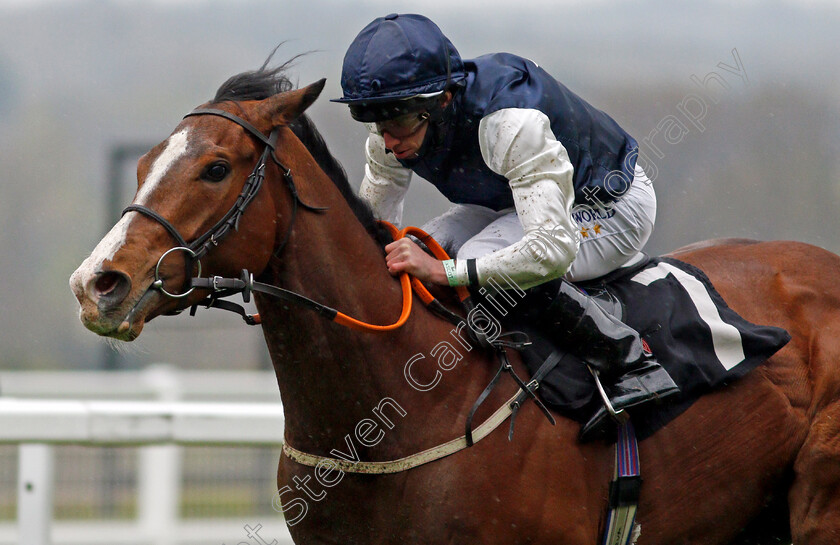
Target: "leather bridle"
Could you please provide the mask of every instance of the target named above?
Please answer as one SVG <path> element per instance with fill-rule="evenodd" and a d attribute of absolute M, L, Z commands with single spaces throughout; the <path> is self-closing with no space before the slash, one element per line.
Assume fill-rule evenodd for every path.
<path fill-rule="evenodd" d="M 155 268 L 154 280 L 149 289 L 154 289 L 171 298 L 184 298 L 191 294 L 196 287 L 193 282 L 192 275 L 193 266 L 198 262 L 198 277 L 202 276 L 200 259 L 216 246 L 233 230 L 237 230 L 242 215 L 247 207 L 255 197 L 264 180 L 266 164 L 269 158 L 278 166 L 293 196 L 291 217 L 287 231 L 274 253 L 275 257 L 280 254 L 288 241 L 298 206 L 314 211 L 321 211 L 326 209 L 312 206 L 300 201 L 291 171 L 276 158 L 275 150 L 279 129 L 273 129 L 269 136 L 266 136 L 249 122 L 224 110 L 206 108 L 193 110 L 184 117 L 208 115 L 219 116 L 234 122 L 265 145 L 264 149 L 252 172 L 248 177 L 237 200 L 224 216 L 205 233 L 188 243 L 173 224 L 149 207 L 133 203 L 123 210 L 122 215 L 132 211 L 138 212 L 154 220 L 165 228 L 178 245 L 165 252 L 160 258 Z M 159 273 L 160 265 L 168 254 L 178 251 L 186 253 L 185 265 L 186 269 L 185 282 L 180 293 L 174 293 L 165 289 Z"/>
<path fill-rule="evenodd" d="M 152 219 L 164 227 L 178 245 L 164 252 L 155 266 L 153 281 L 128 314 L 124 321 L 131 325 L 134 315 L 143 308 L 147 300 L 157 293 L 176 299 L 186 298 L 196 289 L 206 289 L 211 292 L 205 299 L 191 306 L 193 314 L 198 305 L 232 311 L 240 315 L 250 326 L 260 323 L 259 316 L 248 314 L 242 306 L 222 299 L 240 292 L 245 302 L 249 302 L 251 292 L 261 292 L 312 310 L 329 320 L 350 328 L 364 331 L 385 332 L 400 328 L 407 320 L 411 312 L 412 287 L 419 293 L 425 304 L 447 319 L 457 324 L 462 320 L 436 300 L 417 279 L 410 279 L 406 272 L 400 275 L 403 299 L 402 312 L 396 322 L 386 325 L 368 324 L 290 290 L 256 281 L 247 270 L 243 270 L 240 278 L 224 278 L 217 276 L 202 279 L 200 259 L 220 243 L 223 238 L 238 227 L 240 218 L 261 187 L 265 176 L 265 170 L 269 157 L 279 168 L 292 196 L 292 209 L 287 230 L 273 254 L 278 258 L 290 238 L 298 207 L 318 213 L 327 209 L 306 204 L 299 197 L 291 171 L 276 158 L 275 149 L 278 133 L 277 127 L 267 137 L 247 121 L 224 110 L 212 109 L 197 109 L 184 116 L 215 115 L 235 122 L 265 145 L 262 155 L 246 181 L 238 198 L 229 211 L 209 230 L 189 243 L 169 221 L 153 210 L 143 205 L 133 204 L 126 207 L 123 214 L 134 210 Z M 179 251 L 185 253 L 185 282 L 180 293 L 173 293 L 165 289 L 160 274 L 160 266 L 168 254 Z M 390 225 L 391 234 L 395 239 L 410 234 L 417 236 L 426 243 L 439 259 L 449 259 L 445 252 L 428 234 L 412 226 L 400 231 Z M 459 296 L 463 301 L 469 295 L 465 288 L 459 288 Z M 192 268 L 198 263 L 198 277 L 192 277 Z"/>
<path fill-rule="evenodd" d="M 131 204 L 122 211 L 122 215 L 134 211 L 148 217 L 163 226 L 176 242 L 176 246 L 163 253 L 156 264 L 152 283 L 126 316 L 125 322 L 131 324 L 135 315 L 144 307 L 147 300 L 158 293 L 174 299 L 186 298 L 197 288 L 204 287 L 210 281 L 210 287 L 215 288 L 219 279 L 201 279 L 201 258 L 220 243 L 232 230 L 237 230 L 242 215 L 255 196 L 264 182 L 266 165 L 269 158 L 278 166 L 292 195 L 292 210 L 287 230 L 274 253 L 275 258 L 281 253 L 289 239 L 297 211 L 299 206 L 312 211 L 323 211 L 327 208 L 310 206 L 302 201 L 297 192 L 292 172 L 277 159 L 275 150 L 279 129 L 275 128 L 267 137 L 249 122 L 224 110 L 207 108 L 200 108 L 189 113 L 184 117 L 207 115 L 219 116 L 235 123 L 265 145 L 259 160 L 248 177 L 236 201 L 224 216 L 206 232 L 188 244 L 185 239 L 171 222 L 155 211 L 143 205 Z M 171 252 L 185 252 L 185 279 L 180 293 L 174 293 L 166 289 L 160 274 L 161 263 Z M 248 323 L 255 322 L 254 317 L 237 310 Z M 253 284 L 253 279 L 243 270 L 243 279 L 246 284 Z M 216 300 L 215 306 L 223 307 L 225 302 L 217 300 L 212 296 L 208 307 Z M 198 265 L 197 278 L 191 277 L 194 264 Z M 177 314 L 180 310 L 172 313 Z"/>

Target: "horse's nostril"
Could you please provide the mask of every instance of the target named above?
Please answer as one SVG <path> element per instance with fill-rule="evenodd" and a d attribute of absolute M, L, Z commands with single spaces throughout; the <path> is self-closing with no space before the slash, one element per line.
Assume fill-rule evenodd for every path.
<path fill-rule="evenodd" d="M 93 290 L 97 298 L 101 299 L 105 298 L 116 302 L 123 300 L 130 290 L 130 281 L 127 275 L 123 273 L 112 271 L 100 273 L 96 279 L 93 286 Z"/>
<path fill-rule="evenodd" d="M 100 276 L 95 283 L 95 288 L 97 295 L 105 295 L 112 291 L 116 285 L 118 281 L 117 275 L 111 273 L 107 273 Z"/>

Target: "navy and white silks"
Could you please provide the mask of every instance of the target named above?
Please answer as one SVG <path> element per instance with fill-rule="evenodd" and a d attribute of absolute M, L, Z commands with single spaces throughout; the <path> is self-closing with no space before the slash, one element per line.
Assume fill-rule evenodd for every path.
<path fill-rule="evenodd" d="M 434 184 L 455 205 L 423 228 L 456 255 L 458 276 L 466 279 L 466 259 L 475 258 L 480 285 L 493 278 L 505 285 L 501 272 L 523 289 L 563 276 L 574 282 L 594 278 L 635 262 L 652 231 L 656 212 L 656 200 L 652 185 L 636 163 L 638 144 L 609 117 L 572 93 L 531 61 L 509 54 L 494 54 L 466 61 L 466 87 L 454 95 L 453 114 L 440 146 L 428 150 L 420 159 L 399 161 L 385 150 L 384 138 L 372 132 L 367 139 L 365 175 L 359 192 L 379 218 L 399 224 L 402 218 L 403 203 L 413 172 Z"/>

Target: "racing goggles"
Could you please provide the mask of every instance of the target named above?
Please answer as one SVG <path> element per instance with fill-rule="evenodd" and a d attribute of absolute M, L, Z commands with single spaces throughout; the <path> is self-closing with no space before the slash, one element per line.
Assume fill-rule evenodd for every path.
<path fill-rule="evenodd" d="M 412 114 L 416 116 L 425 111 L 432 111 L 439 106 L 441 97 L 443 92 L 437 92 L 413 96 L 408 98 L 388 100 L 360 100 L 349 104 L 351 116 L 357 121 L 365 123 L 371 123 L 390 120 Z"/>
<path fill-rule="evenodd" d="M 398 139 L 410 137 L 419 131 L 422 126 L 430 119 L 430 114 L 427 110 L 422 112 L 414 112 L 402 115 L 388 120 L 378 121 L 370 124 L 372 132 L 382 135 L 386 132 L 391 136 Z"/>

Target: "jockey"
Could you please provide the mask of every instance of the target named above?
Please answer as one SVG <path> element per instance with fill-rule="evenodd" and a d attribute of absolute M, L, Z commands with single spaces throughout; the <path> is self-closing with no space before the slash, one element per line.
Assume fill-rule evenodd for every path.
<path fill-rule="evenodd" d="M 413 172 L 432 183 L 454 204 L 449 210 L 423 227 L 457 258 L 439 262 L 406 237 L 386 246 L 386 263 L 392 275 L 407 271 L 421 280 L 442 285 L 484 286 L 492 280 L 497 285 L 527 289 L 527 316 L 548 338 L 561 342 L 611 384 L 606 388 L 616 411 L 679 391 L 667 372 L 644 350 L 639 334 L 568 282 L 592 279 L 645 260 L 642 248 L 653 228 L 657 202 L 651 182 L 637 164 L 638 144 L 614 120 L 576 96 L 532 61 L 504 52 L 464 61 L 436 24 L 421 15 L 390 15 L 374 20 L 359 33 L 345 55 L 341 80 L 343 97 L 333 101 L 349 104 L 351 116 L 371 128 L 366 145 L 367 164 L 359 195 L 369 203 L 377 217 L 400 224 L 405 196 Z M 603 407 L 583 427 L 584 436 L 600 427 L 608 413 Z"/>

